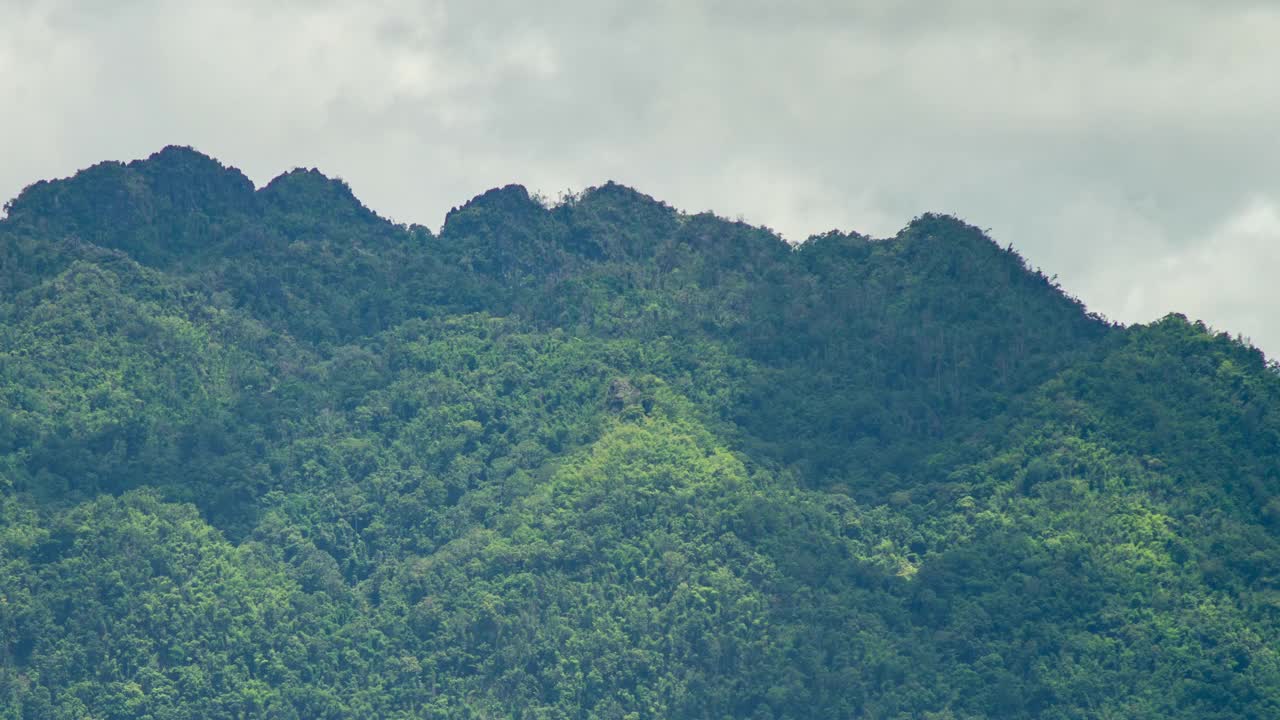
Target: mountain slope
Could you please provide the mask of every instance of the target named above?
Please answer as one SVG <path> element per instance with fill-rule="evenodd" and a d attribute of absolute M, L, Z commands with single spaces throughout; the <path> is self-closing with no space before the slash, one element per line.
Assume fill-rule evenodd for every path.
<path fill-rule="evenodd" d="M 168 148 L 141 162 L 100 164 L 69 179 L 36 183 L 13 201 L 0 232 L 0 718 L 489 717 L 1267 718 L 1280 714 L 1280 372 L 1257 351 L 1174 314 L 1148 326 L 1111 326 L 969 224 L 927 214 L 886 240 L 832 232 L 793 249 L 769 230 L 679 211 L 632 189 L 606 183 L 548 209 L 517 185 L 488 191 L 448 214 L 440 233 L 392 224 L 363 207 L 346 185 L 312 170 L 293 170 L 258 190 L 237 171 L 187 148 Z"/>

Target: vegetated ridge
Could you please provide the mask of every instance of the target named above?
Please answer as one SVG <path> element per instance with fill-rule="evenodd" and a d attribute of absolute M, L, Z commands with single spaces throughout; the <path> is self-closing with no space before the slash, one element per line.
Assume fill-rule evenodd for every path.
<path fill-rule="evenodd" d="M 169 147 L 141 162 L 99 164 L 68 179 L 35 183 L 9 204 L 0 228 L 0 718 L 177 718 L 1278 718 L 1280 711 L 1280 372 L 1257 349 L 1177 315 L 1130 328 L 1108 323 L 977 229 L 949 216 L 924 215 L 887 240 L 832 231 L 793 248 L 767 229 L 677 210 L 627 187 L 606 183 L 548 208 L 517 185 L 490 190 L 449 213 L 440 231 L 394 224 L 366 209 L 343 182 L 298 169 L 258 189 L 241 173 L 188 148 Z"/>

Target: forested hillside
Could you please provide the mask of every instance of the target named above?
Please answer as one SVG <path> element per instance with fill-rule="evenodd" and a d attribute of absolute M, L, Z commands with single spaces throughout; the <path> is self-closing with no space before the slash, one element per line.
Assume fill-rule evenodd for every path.
<path fill-rule="evenodd" d="M 886 240 L 833 232 L 791 247 L 768 229 L 678 211 L 632 189 L 607 183 L 548 207 L 517 185 L 492 190 L 451 211 L 440 230 L 394 224 L 367 210 L 343 182 L 300 169 L 257 189 L 242 173 L 187 148 L 170 147 L 141 162 L 99 164 L 69 179 L 35 183 L 9 204 L 0 228 L 0 719 L 353 718 L 927 718 L 1280 718 L 1280 370 L 1256 349 L 1176 314 L 1132 328 L 1108 323 L 977 229 L 951 217 L 925 214 Z"/>

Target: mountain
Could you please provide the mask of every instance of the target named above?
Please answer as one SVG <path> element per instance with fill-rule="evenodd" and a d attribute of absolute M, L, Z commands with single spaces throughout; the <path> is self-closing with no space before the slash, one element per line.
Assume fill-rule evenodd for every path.
<path fill-rule="evenodd" d="M 365 208 L 344 182 L 298 169 L 257 188 L 239 171 L 185 147 L 126 164 L 110 162 L 23 190 L 0 229 L 0 718 L 881 718 L 1270 718 L 1280 716 L 1280 368 L 1255 349 L 1177 314 L 1129 328 L 1105 321 L 976 228 L 950 216 L 922 215 L 890 239 L 831 232 L 793 247 L 767 229 L 680 210 L 611 182 L 549 207 L 516 185 L 490 190 L 448 213 L 440 231 L 394 224 Z"/>

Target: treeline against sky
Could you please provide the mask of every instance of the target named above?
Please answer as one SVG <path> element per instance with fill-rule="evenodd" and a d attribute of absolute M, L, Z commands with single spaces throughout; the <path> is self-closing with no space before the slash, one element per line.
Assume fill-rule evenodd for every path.
<path fill-rule="evenodd" d="M 239 172 L 187 148 L 169 148 L 141 162 L 100 164 L 66 180 L 36 183 L 10 203 L 0 242 L 0 718 L 812 718 L 1266 718 L 1280 716 L 1280 376 L 1258 350 L 1176 315 L 1133 328 L 1107 323 L 978 230 L 952 217 L 925 215 L 884 241 L 834 231 L 792 248 L 767 229 L 678 211 L 628 188 L 607 183 L 549 208 L 516 185 L 489 191 L 450 213 L 440 231 L 393 224 L 368 211 L 342 182 L 299 169 L 258 190 Z"/>

